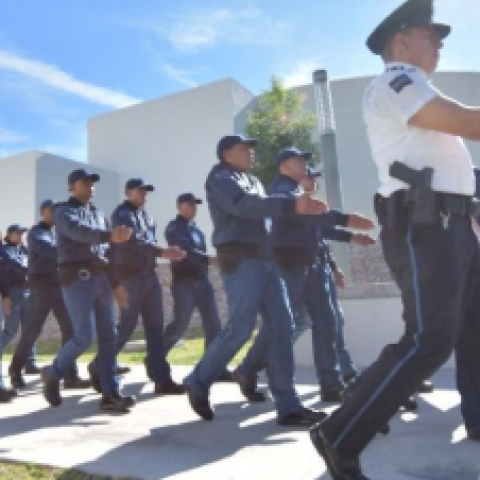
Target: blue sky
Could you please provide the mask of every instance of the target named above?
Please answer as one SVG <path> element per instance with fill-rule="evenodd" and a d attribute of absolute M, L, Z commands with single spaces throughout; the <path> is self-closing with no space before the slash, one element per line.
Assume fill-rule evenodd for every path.
<path fill-rule="evenodd" d="M 377 23 L 399 4 L 398 0 L 263 0 L 250 1 L 229 0 L 67 0 L 2 0 L 0 6 L 0 157 L 29 149 L 43 150 L 86 161 L 86 123 L 88 118 L 108 111 L 227 77 L 233 77 L 255 94 L 267 88 L 272 75 L 280 76 L 289 86 L 310 82 L 312 70 L 320 67 L 328 69 L 333 78 L 376 73 L 381 66 L 379 60 L 370 54 L 364 46 L 365 39 Z M 447 70 L 480 70 L 480 0 L 437 0 L 438 18 L 450 22 L 455 29 L 444 50 L 441 68 Z"/>

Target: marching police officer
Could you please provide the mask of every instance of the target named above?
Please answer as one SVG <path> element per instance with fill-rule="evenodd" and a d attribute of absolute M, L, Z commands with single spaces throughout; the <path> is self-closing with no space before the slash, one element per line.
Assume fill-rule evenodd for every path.
<path fill-rule="evenodd" d="M 8 227 L 4 247 L 4 251 L 8 258 L 8 262 L 9 292 L 11 304 L 11 312 L 5 315 L 5 322 L 3 334 L 3 350 L 14 339 L 20 327 L 24 330 L 29 329 L 23 313 L 24 306 L 29 294 L 27 283 L 28 265 L 28 251 L 23 242 L 23 236 L 29 230 L 17 224 L 14 224 Z M 35 363 L 35 349 L 33 345 L 28 354 L 25 369 L 25 373 L 30 374 L 38 374 L 39 370 Z"/>
<path fill-rule="evenodd" d="M 367 235 L 354 233 L 335 227 L 345 227 L 361 230 L 371 230 L 374 225 L 371 220 L 356 214 L 345 214 L 332 210 L 318 218 L 300 217 L 281 217 L 272 219 L 271 240 L 275 261 L 280 270 L 286 285 L 295 323 L 295 340 L 309 327 L 305 320 L 311 324 L 314 356 L 317 375 L 321 388 L 321 399 L 326 402 L 340 402 L 345 388 L 343 374 L 348 378 L 356 373 L 350 358 L 348 371 L 341 372 L 337 342 L 339 335 L 343 344 L 343 354 L 345 349 L 342 329 L 340 336 L 338 312 L 334 307 L 331 289 L 331 261 L 323 236 L 328 232 L 332 239 L 364 245 L 371 245 L 375 241 Z M 313 173 L 307 165 L 312 153 L 290 148 L 280 152 L 277 159 L 278 174 L 269 189 L 269 193 L 278 197 L 293 199 L 306 192 L 303 185 Z M 251 378 L 249 385 L 255 385 L 257 373 L 267 365 L 269 346 L 268 333 L 264 325 L 253 346 L 238 369 L 245 377 Z M 257 393 L 247 390 L 247 398 L 261 399 Z"/>
<path fill-rule="evenodd" d="M 171 370 L 166 358 L 163 333 L 164 325 L 162 290 L 156 271 L 156 259 L 161 258 L 177 261 L 185 257 L 185 252 L 176 246 L 161 248 L 157 245 L 156 232 L 156 225 L 145 209 L 148 194 L 154 191 L 153 185 L 146 184 L 142 179 L 135 178 L 127 181 L 125 187 L 126 200 L 114 210 L 112 217 L 112 227 L 123 225 L 132 229 L 133 233 L 129 241 L 112 247 L 111 256 L 111 265 L 114 275 L 119 282 L 117 293 L 120 309 L 120 317 L 116 347 L 116 353 L 120 352 L 131 337 L 138 323 L 139 316 L 142 316 L 145 332 L 147 351 L 145 363 L 148 376 L 155 384 L 154 390 L 156 394 L 175 395 L 186 393 L 184 387 L 174 382 L 171 376 Z M 88 367 L 94 386 L 98 391 L 101 387 L 97 373 L 98 361 L 94 360 Z"/>
<path fill-rule="evenodd" d="M 108 250 L 109 243 L 120 244 L 129 240 L 132 234 L 131 228 L 120 225 L 109 229 L 103 213 L 91 203 L 95 183 L 100 180 L 99 175 L 80 168 L 70 173 L 68 180 L 71 196 L 68 201 L 57 205 L 55 209 L 55 221 L 57 237 L 59 274 L 63 297 L 73 325 L 74 335 L 60 350 L 52 364 L 42 370 L 43 392 L 46 399 L 52 406 L 59 406 L 62 401 L 59 387 L 60 381 L 72 367 L 79 356 L 85 352 L 93 342 L 96 330 L 98 341 L 98 368 L 103 394 L 100 406 L 103 411 L 128 412 L 135 402 L 134 398 L 119 394 L 119 381 L 116 370 L 116 335 L 114 291 L 119 286 L 109 274 Z"/>
<path fill-rule="evenodd" d="M 214 227 L 213 244 L 216 248 L 227 300 L 229 318 L 226 326 L 209 346 L 204 356 L 185 380 L 186 387 L 193 410 L 205 420 L 213 420 L 214 413 L 209 402 L 209 389 L 233 357 L 251 336 L 256 323 L 257 315 L 261 312 L 272 340 L 270 352 L 269 373 L 270 388 L 275 399 L 279 425 L 311 425 L 324 417 L 323 413 L 307 409 L 302 406 L 294 387 L 293 330 L 293 321 L 284 284 L 269 254 L 265 218 L 304 215 L 319 215 L 325 212 L 326 204 L 308 194 L 301 195 L 295 199 L 289 199 L 266 196 L 259 180 L 249 172 L 253 164 L 256 141 L 239 135 L 230 135 L 221 139 L 217 147 L 217 153 L 220 163 L 211 170 L 206 183 L 207 199 Z M 242 385 L 244 379 L 237 375 L 236 380 Z"/>
<path fill-rule="evenodd" d="M 311 439 L 334 479 L 363 479 L 359 457 L 381 426 L 396 412 L 403 400 L 410 395 L 449 358 L 459 338 L 471 335 L 479 316 L 465 319 L 465 311 L 473 286 L 473 280 L 478 264 L 479 246 L 472 230 L 471 215 L 475 214 L 476 207 L 472 200 L 475 184 L 471 157 L 461 137 L 480 141 L 480 109 L 466 107 L 446 97 L 430 84 L 429 77 L 437 68 L 444 39 L 450 34 L 451 27 L 433 21 L 433 0 L 410 0 L 401 6 L 377 27 L 366 43 L 373 53 L 381 55 L 385 63 L 385 71 L 367 87 L 364 99 L 364 115 L 373 156 L 379 172 L 380 188 L 375 200 L 377 215 L 382 228 L 381 237 L 385 259 L 400 290 L 404 309 L 405 331 L 398 343 L 386 347 L 376 362 L 363 373 L 352 393 L 338 410 L 311 431 Z M 478 343 L 466 342 L 463 346 L 463 358 L 478 358 Z"/>
<path fill-rule="evenodd" d="M 208 266 L 216 264 L 216 258 L 208 255 L 205 236 L 194 220 L 197 212 L 197 206 L 203 203 L 201 199 L 197 198 L 191 193 L 185 193 L 178 196 L 177 201 L 178 216 L 169 223 L 165 231 L 165 237 L 169 245 L 176 245 L 181 247 L 187 254 L 183 261 L 171 263 L 172 278 L 173 320 L 165 329 L 165 347 L 167 354 L 182 337 L 188 328 L 194 309 L 197 308 L 200 314 L 205 334 L 205 346 L 207 347 L 221 330 L 221 323 L 213 287 L 208 277 Z M 226 369 L 218 380 L 231 381 L 231 375 Z"/>
<path fill-rule="evenodd" d="M 3 327 L 3 313 L 11 313 L 11 302 L 9 296 L 8 271 L 8 258 L 3 248 L 2 235 L 0 232 L 0 297 L 2 300 L 0 307 L 0 346 L 2 345 Z M 17 394 L 15 390 L 5 386 L 2 373 L 2 350 L 0 347 L 0 403 L 6 403 L 12 400 Z"/>
<path fill-rule="evenodd" d="M 30 229 L 28 236 L 28 284 L 30 293 L 24 304 L 23 315 L 27 328 L 22 329 L 21 336 L 12 359 L 9 371 L 12 386 L 17 389 L 24 388 L 26 384 L 21 372 L 28 360 L 29 355 L 39 336 L 50 312 L 53 311 L 60 328 L 62 344 L 64 344 L 73 337 L 73 327 L 63 299 L 58 276 L 56 236 L 54 226 L 54 201 L 46 200 L 40 206 L 41 221 Z M 73 364 L 67 372 L 64 379 L 64 389 L 80 389 L 90 387 L 90 382 L 79 378 L 77 366 Z"/>

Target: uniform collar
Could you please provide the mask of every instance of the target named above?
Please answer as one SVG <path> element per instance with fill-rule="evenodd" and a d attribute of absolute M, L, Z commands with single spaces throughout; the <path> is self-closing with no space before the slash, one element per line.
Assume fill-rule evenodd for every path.
<path fill-rule="evenodd" d="M 177 214 L 176 219 L 176 220 L 189 225 L 193 225 L 196 223 L 192 220 L 187 220 L 186 218 L 179 214 Z"/>
<path fill-rule="evenodd" d="M 132 210 L 137 211 L 141 208 L 136 206 L 131 202 L 132 201 L 126 200 L 123 203 L 123 205 L 131 209 Z"/>
<path fill-rule="evenodd" d="M 290 183 L 293 186 L 299 186 L 299 184 L 297 181 L 290 177 L 286 175 L 279 173 L 277 176 L 277 180 L 281 180 L 281 181 Z"/>
<path fill-rule="evenodd" d="M 84 204 L 81 202 L 76 198 L 72 196 L 72 197 L 69 198 L 68 203 L 70 205 L 74 207 L 80 207 L 93 208 L 93 206 L 90 202 L 86 204 Z"/>
<path fill-rule="evenodd" d="M 43 221 L 40 221 L 38 224 L 39 227 L 44 230 L 48 231 L 52 229 L 54 227 L 50 225 Z"/>
<path fill-rule="evenodd" d="M 385 68 L 386 72 L 403 72 L 407 73 L 412 72 L 417 72 L 419 73 L 426 78 L 428 78 L 428 76 L 426 72 L 421 69 L 410 64 L 405 62 L 390 62 L 385 65 Z"/>

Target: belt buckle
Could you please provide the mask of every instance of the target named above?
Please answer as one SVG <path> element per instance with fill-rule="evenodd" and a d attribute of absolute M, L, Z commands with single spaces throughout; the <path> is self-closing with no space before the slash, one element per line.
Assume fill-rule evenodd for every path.
<path fill-rule="evenodd" d="M 88 281 L 91 277 L 91 273 L 89 270 L 85 269 L 80 269 L 78 272 L 78 278 L 83 281 Z"/>

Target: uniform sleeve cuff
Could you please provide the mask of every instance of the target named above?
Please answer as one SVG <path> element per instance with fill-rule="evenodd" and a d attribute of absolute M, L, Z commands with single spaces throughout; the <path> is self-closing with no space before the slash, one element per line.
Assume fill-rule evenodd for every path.
<path fill-rule="evenodd" d="M 102 231 L 100 235 L 100 239 L 102 243 L 106 243 L 110 242 L 111 236 L 111 232 L 109 231 Z"/>

